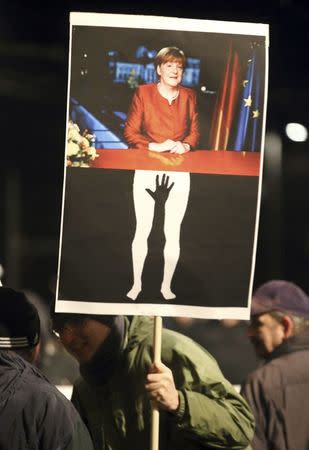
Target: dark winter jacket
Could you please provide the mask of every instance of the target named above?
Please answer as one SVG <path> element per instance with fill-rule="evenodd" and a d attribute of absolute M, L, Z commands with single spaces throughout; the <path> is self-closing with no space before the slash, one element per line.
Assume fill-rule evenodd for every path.
<path fill-rule="evenodd" d="M 176 415 L 160 411 L 160 450 L 239 449 L 247 448 L 253 435 L 254 423 L 251 411 L 244 400 L 223 376 L 216 362 L 206 350 L 185 336 L 170 330 L 163 329 L 162 338 L 162 362 L 172 370 L 180 401 L 179 411 Z M 81 379 L 75 384 L 72 400 L 90 429 L 96 450 L 147 450 L 150 445 L 150 404 L 145 392 L 146 375 L 152 363 L 153 319 L 135 316 L 127 331 L 121 360 L 117 369 L 110 378 L 98 387 Z"/>
<path fill-rule="evenodd" d="M 249 375 L 242 389 L 242 393 L 252 408 L 256 421 L 256 430 L 253 443 L 253 450 L 309 450 L 309 444 L 309 334 L 289 339 L 271 353 L 264 365 Z"/>
<path fill-rule="evenodd" d="M 93 448 L 88 431 L 70 401 L 65 398 L 56 387 L 52 386 L 38 370 L 14 352 L 0 349 L 0 450 L 92 450 Z"/>

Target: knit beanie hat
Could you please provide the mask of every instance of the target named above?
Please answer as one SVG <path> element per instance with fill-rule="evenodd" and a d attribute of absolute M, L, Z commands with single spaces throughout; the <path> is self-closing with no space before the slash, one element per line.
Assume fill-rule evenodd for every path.
<path fill-rule="evenodd" d="M 40 321 L 38 313 L 35 307 L 27 298 L 24 293 L 16 291 L 10 288 L 0 287 L 0 349 L 8 349 L 32 347 L 36 346 L 38 344 L 40 337 Z"/>
<path fill-rule="evenodd" d="M 51 322 L 51 326 L 54 331 L 58 332 L 62 330 L 66 323 L 74 323 L 78 324 L 83 322 L 84 320 L 91 319 L 95 320 L 111 328 L 113 327 L 115 321 L 117 316 L 105 315 L 86 314 L 72 313 L 58 313 L 54 311 L 54 305 L 51 305 L 50 314 Z"/>

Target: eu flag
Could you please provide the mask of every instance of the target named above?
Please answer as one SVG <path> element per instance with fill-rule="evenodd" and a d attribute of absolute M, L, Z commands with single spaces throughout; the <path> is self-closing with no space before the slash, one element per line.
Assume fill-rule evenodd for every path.
<path fill-rule="evenodd" d="M 245 145 L 248 125 L 250 113 L 252 105 L 253 83 L 255 70 L 255 61 L 256 57 L 255 53 L 255 49 L 253 49 L 252 56 L 248 61 L 247 71 L 246 78 L 243 82 L 243 90 L 242 101 L 240 109 L 239 116 L 236 139 L 234 149 L 237 151 L 241 151 L 245 150 Z"/>

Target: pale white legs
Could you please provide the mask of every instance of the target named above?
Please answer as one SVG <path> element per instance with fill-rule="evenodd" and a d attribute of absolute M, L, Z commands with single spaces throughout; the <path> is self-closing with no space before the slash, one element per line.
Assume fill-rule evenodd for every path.
<path fill-rule="evenodd" d="M 171 290 L 171 283 L 179 259 L 180 249 L 180 236 L 181 226 L 187 206 L 188 202 L 190 187 L 190 174 L 182 172 L 173 173 L 171 178 L 170 176 L 170 181 L 174 181 L 175 184 L 171 190 L 165 206 L 165 211 L 164 232 L 166 241 L 164 249 L 164 272 L 161 287 L 161 293 L 166 300 L 175 298 L 175 294 Z"/>
<path fill-rule="evenodd" d="M 152 227 L 155 203 L 154 201 L 145 189 L 148 188 L 155 189 L 155 177 L 152 171 L 135 171 L 133 186 L 133 190 L 134 206 L 136 218 L 136 228 L 134 238 L 132 244 L 133 276 L 133 285 L 127 296 L 133 300 L 135 300 L 141 290 L 141 280 L 144 264 L 148 251 L 147 241 Z"/>
<path fill-rule="evenodd" d="M 166 300 L 175 298 L 175 294 L 171 290 L 171 283 L 178 262 L 180 251 L 180 235 L 181 225 L 187 206 L 190 188 L 190 174 L 183 172 L 167 172 L 166 174 L 169 178 L 169 185 L 174 181 L 174 185 L 170 191 L 165 206 L 165 210 L 164 231 L 166 242 L 164 249 L 164 271 L 163 280 L 161 286 L 161 293 Z M 147 241 L 152 227 L 155 203 L 153 199 L 145 189 L 150 188 L 153 192 L 156 187 L 155 181 L 157 173 L 161 181 L 164 172 L 144 171 L 136 170 L 134 178 L 133 189 L 134 205 L 136 217 L 136 229 L 132 245 L 133 275 L 133 286 L 126 295 L 133 300 L 136 299 L 141 290 L 141 281 L 144 265 L 148 250 Z"/>

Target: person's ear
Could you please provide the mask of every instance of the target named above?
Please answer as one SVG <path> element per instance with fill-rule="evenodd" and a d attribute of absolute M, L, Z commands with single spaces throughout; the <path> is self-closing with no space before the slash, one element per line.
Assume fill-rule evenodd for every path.
<path fill-rule="evenodd" d="M 281 319 L 281 323 L 283 327 L 284 333 L 284 338 L 286 339 L 294 335 L 294 325 L 293 321 L 291 317 L 287 315 L 286 315 Z"/>
<path fill-rule="evenodd" d="M 157 67 L 157 73 L 160 78 L 161 75 L 161 69 L 159 65 Z"/>

